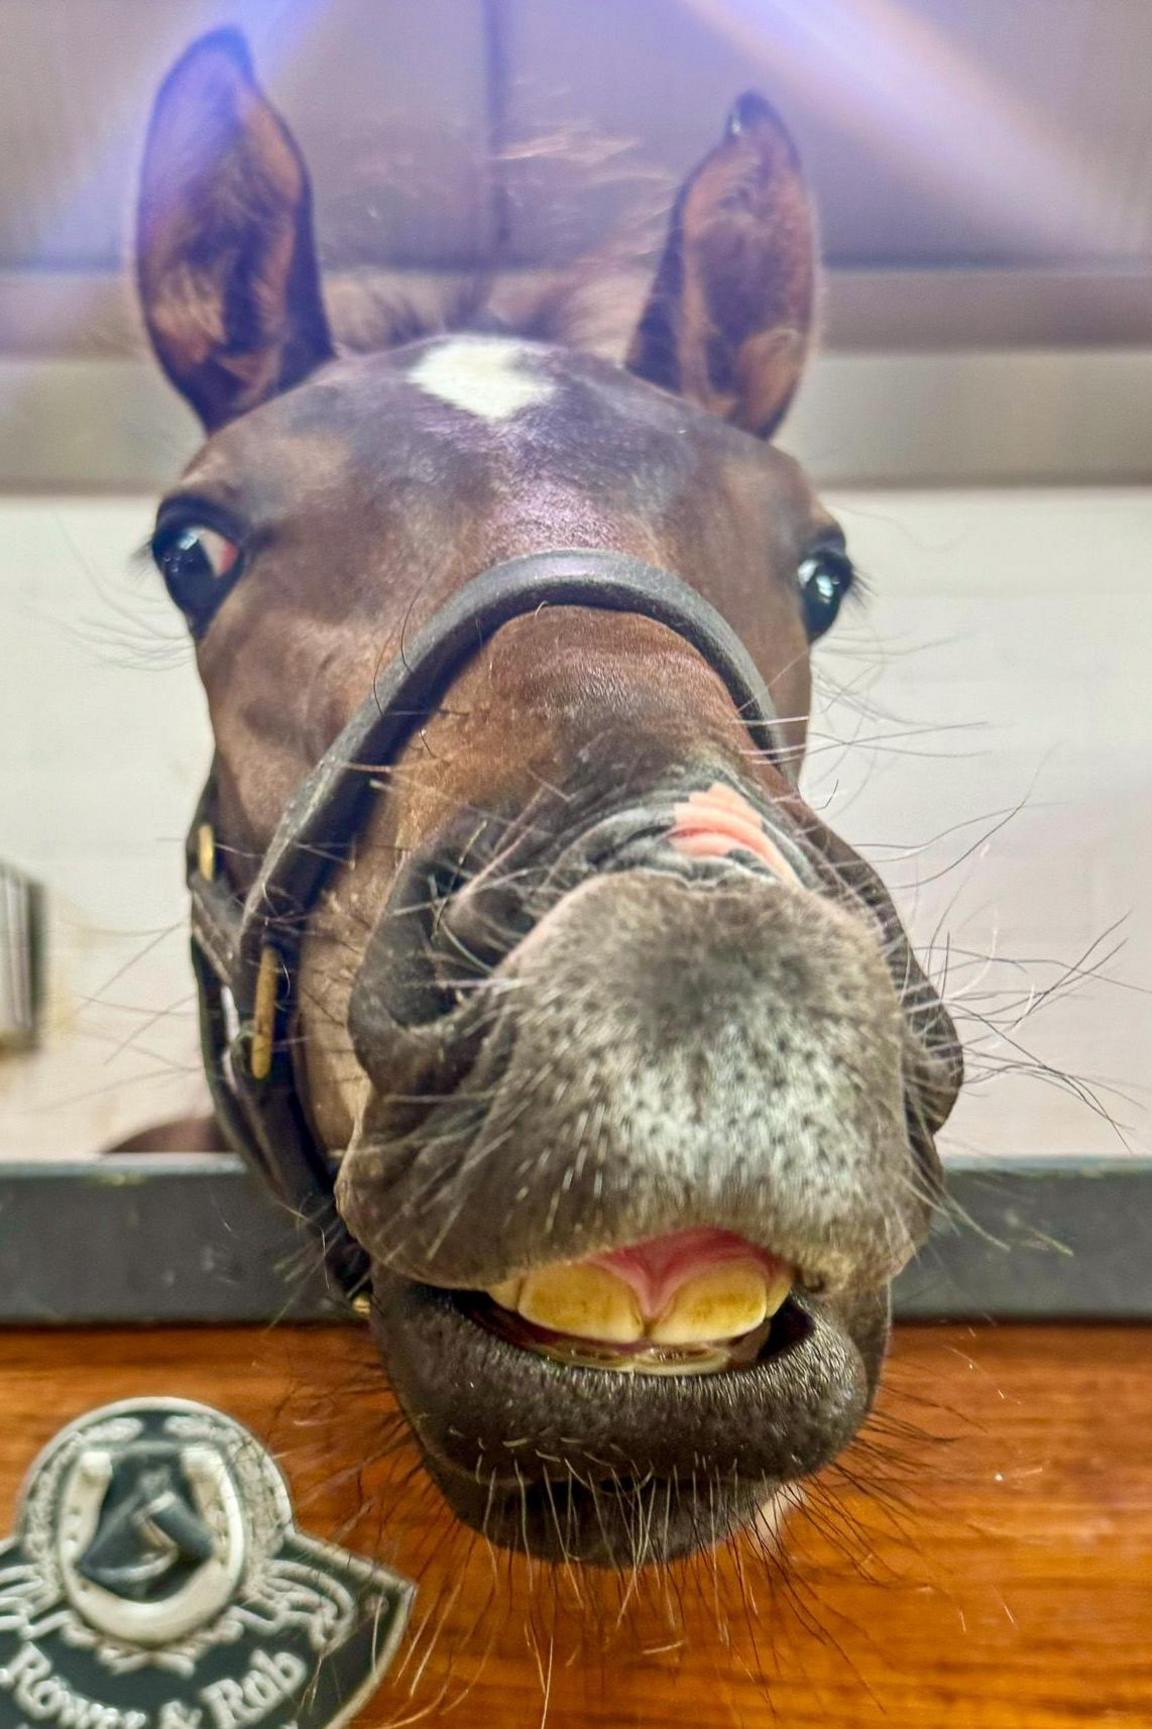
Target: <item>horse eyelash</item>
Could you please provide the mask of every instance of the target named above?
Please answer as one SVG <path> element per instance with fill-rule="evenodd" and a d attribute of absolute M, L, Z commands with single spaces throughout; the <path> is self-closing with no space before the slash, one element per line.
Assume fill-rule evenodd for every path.
<path fill-rule="evenodd" d="M 871 574 L 866 572 L 849 557 L 852 573 L 852 577 L 845 598 L 854 605 L 866 607 L 871 601 L 873 593 L 873 580 Z"/>

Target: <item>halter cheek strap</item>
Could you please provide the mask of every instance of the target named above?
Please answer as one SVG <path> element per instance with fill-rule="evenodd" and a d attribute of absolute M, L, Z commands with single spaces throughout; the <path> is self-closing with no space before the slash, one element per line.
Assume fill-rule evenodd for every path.
<path fill-rule="evenodd" d="M 672 573 L 619 553 L 591 549 L 535 553 L 493 566 L 464 585 L 381 671 L 371 693 L 290 800 L 247 899 L 241 901 L 219 875 L 214 820 L 214 773 L 204 790 L 187 842 L 187 878 L 191 896 L 191 942 L 204 1064 L 219 1121 L 230 1143 L 281 1199 L 321 1236 L 326 1263 L 339 1286 L 352 1297 L 367 1286 L 368 1259 L 340 1221 L 333 1200 L 335 1169 L 308 1116 L 292 1056 L 300 947 L 312 909 L 330 872 L 347 858 L 379 793 L 377 777 L 395 761 L 414 731 L 434 714 L 462 666 L 506 623 L 551 604 L 637 614 L 671 628 L 701 654 L 725 685 L 755 746 L 791 773 L 771 694 L 733 627 L 697 591 Z"/>

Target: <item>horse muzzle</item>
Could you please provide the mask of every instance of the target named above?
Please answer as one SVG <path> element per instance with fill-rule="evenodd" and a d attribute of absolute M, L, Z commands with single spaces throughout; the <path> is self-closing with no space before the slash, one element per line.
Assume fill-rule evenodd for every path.
<path fill-rule="evenodd" d="M 341 1215 L 373 1259 L 374 1317 L 385 1365 L 440 1485 L 462 1518 L 537 1552 L 619 1564 L 639 1520 L 655 1557 L 709 1542 L 788 1482 L 826 1464 L 863 1421 L 883 1356 L 889 1281 L 927 1231 L 932 1183 L 909 1143 L 903 1093 L 904 1015 L 880 946 L 868 923 L 808 887 L 786 840 L 729 857 L 693 818 L 682 829 L 688 851 L 644 838 L 633 822 L 592 829 L 597 865 L 530 924 L 501 903 L 507 953 L 487 956 L 455 998 L 426 938 L 368 951 L 349 1017 L 362 1066 L 379 1077 L 340 1170 Z M 635 1500 L 664 1494 L 667 1517 L 639 1519 Z M 720 1527 L 709 1536 L 698 1499 L 706 1493 Z M 484 927 L 474 904 L 467 910 L 477 940 Z M 417 989 L 418 959 L 434 982 Z"/>

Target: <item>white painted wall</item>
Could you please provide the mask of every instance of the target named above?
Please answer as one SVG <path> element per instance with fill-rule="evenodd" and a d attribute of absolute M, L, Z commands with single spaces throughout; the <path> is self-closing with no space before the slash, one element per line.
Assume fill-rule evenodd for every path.
<path fill-rule="evenodd" d="M 806 790 L 838 828 L 880 865 L 938 970 L 950 945 L 950 989 L 963 1006 L 1002 1018 L 1037 993 L 1037 1009 L 1015 1030 L 1035 1065 L 1088 1077 L 1124 1128 L 1121 1135 L 1051 1079 L 1016 1075 L 973 1086 L 956 1116 L 949 1147 L 1001 1156 L 1149 1151 L 1148 1085 L 1152 1070 L 1152 920 L 1146 882 L 1152 846 L 1152 577 L 1152 490 L 845 492 L 832 499 L 873 590 L 868 608 L 850 612 L 819 660 L 823 687 Z M 0 503 L 0 855 L 46 880 L 52 901 L 52 1004 L 46 1048 L 35 1057 L 0 1059 L 0 1157 L 78 1156 L 192 1104 L 200 1094 L 183 926 L 181 836 L 210 751 L 203 709 L 184 638 L 148 570 L 130 568 L 129 553 L 148 531 L 149 502 L 49 499 Z M 1045 1001 L 1042 995 L 1098 940 L 1108 978 Z M 974 1067 L 1016 1055 L 1007 1030 L 990 1034 L 974 1022 Z"/>
<path fill-rule="evenodd" d="M 1055 1073 L 1016 1074 L 972 1085 L 954 1117 L 947 1143 L 952 1150 L 1007 1156 L 1150 1152 L 1149 1086 L 1152 1075 L 1152 919 L 1148 866 L 1152 845 L 1152 490 L 845 493 L 834 498 L 856 558 L 872 581 L 873 597 L 819 657 L 825 696 L 805 785 L 810 799 L 825 799 L 832 824 L 879 865 L 922 948 L 932 944 L 933 974 L 949 962 L 950 996 L 967 1011 L 972 1073 L 1015 1057 Z M 1120 1126 L 1117 1130 L 1058 1083 L 1061 1070 L 1084 1078 Z M 1105 975 L 1063 994 L 1064 969 L 1087 956 Z M 1029 992 L 1036 1002 L 1015 1031 L 981 1027 L 977 1014 L 1003 1023 L 1027 1008 Z"/>
<path fill-rule="evenodd" d="M 184 929 L 181 834 L 209 757 L 209 729 L 184 632 L 151 571 L 131 562 L 151 522 L 149 501 L 98 502 L 58 498 L 0 503 L 0 856 L 39 877 L 49 888 L 51 1007 L 44 1049 L 31 1057 L 0 1058 L 0 1156 L 79 1157 L 160 1118 L 180 1114 L 201 1096 Z"/>

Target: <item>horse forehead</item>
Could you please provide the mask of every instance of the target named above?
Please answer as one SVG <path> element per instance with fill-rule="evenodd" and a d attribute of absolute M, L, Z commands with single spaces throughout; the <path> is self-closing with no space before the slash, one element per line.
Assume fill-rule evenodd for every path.
<path fill-rule="evenodd" d="M 425 513 L 431 498 L 446 523 L 462 510 L 472 517 L 506 508 L 508 501 L 578 496 L 601 511 L 660 520 L 673 508 L 681 519 L 697 503 L 709 514 L 722 491 L 788 516 L 808 498 L 786 458 L 765 451 L 756 439 L 635 378 L 626 368 L 600 357 L 512 336 L 459 333 L 424 340 L 404 350 L 344 355 L 284 396 L 256 409 L 208 443 L 185 478 L 256 498 L 258 510 L 274 518 L 302 504 L 356 497 L 363 504 Z"/>
<path fill-rule="evenodd" d="M 675 400 L 636 381 L 625 369 L 598 358 L 513 337 L 459 334 L 426 340 L 407 349 L 347 355 L 327 365 L 297 389 L 258 408 L 214 437 L 196 459 L 197 479 L 249 475 L 275 493 L 277 478 L 287 480 L 292 496 L 302 481 L 311 490 L 370 475 L 375 489 L 391 476 L 415 486 L 423 479 L 449 501 L 451 487 L 466 479 L 505 478 L 521 464 L 538 477 L 547 462 L 566 457 L 571 478 L 595 482 L 608 454 L 626 450 L 643 472 L 671 459 L 679 471 L 689 467 L 681 423 L 689 418 Z"/>
<path fill-rule="evenodd" d="M 625 368 L 600 357 L 511 336 L 464 333 L 432 338 L 405 350 L 343 357 L 286 398 L 278 426 L 288 445 L 301 437 L 332 440 L 333 458 L 353 486 L 369 476 L 374 496 L 386 499 L 389 479 L 404 483 L 398 497 L 413 502 L 431 490 L 446 513 L 462 501 L 474 508 L 485 496 L 492 505 L 523 487 L 540 494 L 558 486 L 596 500 L 607 509 L 659 509 L 714 484 L 724 462 L 726 433 L 738 466 L 749 460 L 749 440 L 633 377 Z"/>

